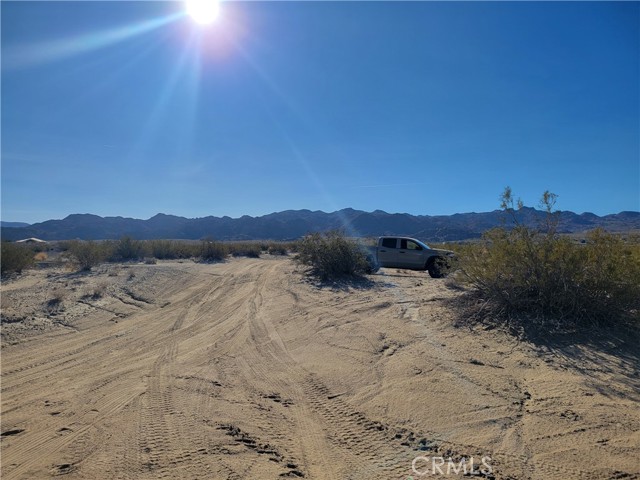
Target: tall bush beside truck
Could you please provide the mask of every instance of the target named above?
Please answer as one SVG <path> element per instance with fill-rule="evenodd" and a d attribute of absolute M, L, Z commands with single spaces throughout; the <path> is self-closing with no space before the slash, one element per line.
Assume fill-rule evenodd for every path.
<path fill-rule="evenodd" d="M 297 252 L 296 259 L 299 263 L 311 267 L 310 272 L 322 280 L 328 280 L 359 276 L 368 272 L 371 268 L 363 248 L 356 242 L 347 238 L 342 232 L 335 231 L 324 233 L 315 233 L 308 235 L 298 242 L 296 248 Z"/>
<path fill-rule="evenodd" d="M 518 327 L 535 326 L 548 326 L 564 329 L 580 325 L 601 326 L 630 321 L 640 326 L 640 247 L 601 230 L 590 231 L 584 244 L 578 243 L 567 237 L 558 234 L 556 216 L 553 210 L 557 196 L 548 192 L 544 193 L 541 202 L 546 211 L 546 219 L 539 227 L 533 228 L 519 223 L 517 213 L 523 206 L 521 201 L 515 202 L 508 187 L 502 195 L 502 207 L 512 218 L 514 224 L 486 232 L 479 244 L 460 250 L 459 272 L 456 279 L 470 288 L 467 298 L 472 301 L 471 313 L 484 320 L 499 320 Z"/>

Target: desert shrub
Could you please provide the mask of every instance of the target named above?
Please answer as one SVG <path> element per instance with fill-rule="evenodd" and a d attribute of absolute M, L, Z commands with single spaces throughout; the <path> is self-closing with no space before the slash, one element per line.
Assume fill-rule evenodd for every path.
<path fill-rule="evenodd" d="M 262 251 L 260 243 L 252 242 L 236 242 L 228 244 L 228 249 L 232 256 L 236 257 L 243 256 L 251 258 L 259 258 Z"/>
<path fill-rule="evenodd" d="M 85 296 L 89 298 L 95 299 L 99 299 L 103 297 L 104 297 L 108 287 L 107 283 L 103 282 L 101 282 L 94 285 L 93 286 Z"/>
<path fill-rule="evenodd" d="M 49 250 L 51 246 L 47 243 L 45 243 L 35 242 L 28 245 L 28 246 L 34 254 L 36 253 L 45 252 Z"/>
<path fill-rule="evenodd" d="M 362 247 L 356 242 L 347 238 L 340 231 L 332 231 L 324 234 L 316 233 L 308 235 L 301 240 L 297 242 L 297 254 L 296 259 L 299 263 L 311 267 L 310 273 L 324 280 L 337 279 L 343 277 L 351 277 L 360 275 L 367 272 L 370 267 Z"/>
<path fill-rule="evenodd" d="M 173 259 L 178 258 L 176 249 L 173 241 L 167 240 L 152 240 L 146 242 L 146 249 L 151 256 L 157 259 Z"/>
<path fill-rule="evenodd" d="M 106 261 L 111 254 L 110 249 L 108 244 L 101 244 L 94 241 L 84 241 L 75 240 L 66 242 L 66 255 L 71 258 L 71 260 L 77 264 L 79 269 L 83 271 L 87 271 L 96 266 Z"/>
<path fill-rule="evenodd" d="M 51 313 L 63 310 L 63 304 L 69 293 L 62 287 L 56 287 L 53 291 L 49 299 L 45 305 L 45 309 L 50 313 Z"/>
<path fill-rule="evenodd" d="M 509 188 L 503 194 L 502 207 L 513 216 L 512 228 L 498 228 L 486 232 L 481 242 L 457 249 L 459 260 L 458 280 L 470 287 L 470 297 L 474 300 L 475 314 L 484 319 L 493 318 L 508 320 L 509 324 L 524 327 L 530 325 L 570 328 L 580 325 L 602 325 L 636 316 L 640 307 L 640 254 L 638 246 L 600 230 L 592 231 L 584 244 L 576 243 L 568 237 L 559 235 L 556 229 L 556 217 L 553 211 L 556 196 L 546 191 L 541 202 L 547 212 L 546 221 L 535 229 L 518 223 L 515 213 L 523 206 L 519 200 L 516 207 Z"/>
<path fill-rule="evenodd" d="M 280 242 L 272 242 L 267 245 L 266 251 L 272 255 L 282 255 L 280 256 L 288 255 L 289 244 Z"/>
<path fill-rule="evenodd" d="M 112 259 L 116 261 L 120 261 L 141 260 L 145 255 L 145 244 L 141 241 L 133 239 L 129 236 L 125 236 L 115 243 Z"/>
<path fill-rule="evenodd" d="M 56 246 L 59 251 L 64 253 L 68 251 L 73 241 L 71 240 L 63 240 L 56 242 Z"/>
<path fill-rule="evenodd" d="M 38 262 L 46 261 L 48 258 L 48 256 L 46 252 L 40 251 L 34 256 L 34 260 Z"/>
<path fill-rule="evenodd" d="M 158 259 L 172 259 L 189 258 L 198 254 L 196 250 L 197 245 L 184 242 L 169 240 L 152 240 L 145 242 L 145 249 L 148 255 Z"/>
<path fill-rule="evenodd" d="M 10 273 L 20 273 L 25 269 L 33 265 L 34 261 L 34 255 L 32 250 L 26 246 L 19 244 L 3 241 L 1 247 L 0 266 L 1 274 L 4 275 Z"/>
<path fill-rule="evenodd" d="M 228 253 L 227 247 L 224 243 L 220 242 L 210 239 L 203 239 L 200 244 L 198 254 L 199 260 L 206 262 L 216 261 L 220 261 L 225 259 Z"/>
<path fill-rule="evenodd" d="M 53 290 L 51 297 L 49 301 L 51 303 L 57 303 L 57 304 L 61 303 L 66 299 L 68 295 L 68 291 L 63 287 L 58 287 Z"/>

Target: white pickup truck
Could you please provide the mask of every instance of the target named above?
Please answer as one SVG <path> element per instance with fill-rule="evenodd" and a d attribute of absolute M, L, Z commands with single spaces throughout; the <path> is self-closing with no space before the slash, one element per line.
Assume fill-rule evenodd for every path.
<path fill-rule="evenodd" d="M 426 270 L 432 278 L 439 278 L 446 276 L 450 266 L 450 260 L 455 256 L 454 252 L 446 250 L 433 249 L 424 243 L 416 239 L 407 237 L 399 237 L 385 236 L 379 238 L 377 246 L 369 248 L 367 255 L 372 271 L 377 271 L 380 267 L 385 267 L 416 270 Z"/>

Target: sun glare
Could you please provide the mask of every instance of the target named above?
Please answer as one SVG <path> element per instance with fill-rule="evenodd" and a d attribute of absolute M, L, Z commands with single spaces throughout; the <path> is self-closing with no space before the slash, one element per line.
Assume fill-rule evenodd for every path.
<path fill-rule="evenodd" d="M 196 22 L 202 25 L 206 25 L 212 23 L 218 18 L 219 12 L 219 0 L 186 0 L 186 8 L 187 12 L 192 18 Z"/>

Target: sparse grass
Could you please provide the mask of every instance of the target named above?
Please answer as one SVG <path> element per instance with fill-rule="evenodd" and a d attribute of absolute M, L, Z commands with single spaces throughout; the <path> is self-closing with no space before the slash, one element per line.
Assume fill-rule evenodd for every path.
<path fill-rule="evenodd" d="M 102 298 L 105 294 L 107 290 L 108 286 L 106 282 L 100 282 L 92 287 L 89 291 L 85 296 L 95 300 Z"/>
<path fill-rule="evenodd" d="M 565 330 L 583 326 L 606 326 L 632 321 L 640 326 L 640 245 L 599 230 L 589 233 L 584 244 L 575 242 L 571 238 L 557 234 L 552 208 L 556 197 L 546 192 L 542 201 L 548 213 L 547 222 L 535 229 L 516 223 L 511 229 L 499 228 L 486 232 L 481 242 L 456 247 L 459 260 L 458 282 L 470 288 L 465 298 L 469 301 L 471 316 L 486 321 L 499 321 L 519 329 L 533 327 Z M 507 211 L 515 211 L 511 192 L 508 188 L 503 196 L 503 206 Z"/>
<path fill-rule="evenodd" d="M 48 256 L 46 252 L 37 252 L 34 257 L 34 261 L 38 262 L 45 261 L 48 259 Z"/>
<path fill-rule="evenodd" d="M 367 272 L 370 267 L 362 248 L 358 243 L 349 239 L 342 233 L 338 231 L 333 231 L 324 234 L 318 233 L 311 234 L 305 237 L 297 243 L 297 254 L 296 259 L 299 263 L 311 267 L 310 273 L 324 280 L 333 280 L 348 277 L 357 277 Z"/>
<path fill-rule="evenodd" d="M 47 306 L 49 310 L 61 309 L 64 301 L 68 297 L 68 292 L 62 287 L 58 287 L 53 290 L 51 297 L 47 302 Z"/>
<path fill-rule="evenodd" d="M 1 245 L 0 268 L 1 274 L 3 275 L 11 273 L 20 273 L 24 270 L 32 266 L 34 262 L 34 254 L 32 249 L 24 245 L 3 241 Z"/>

